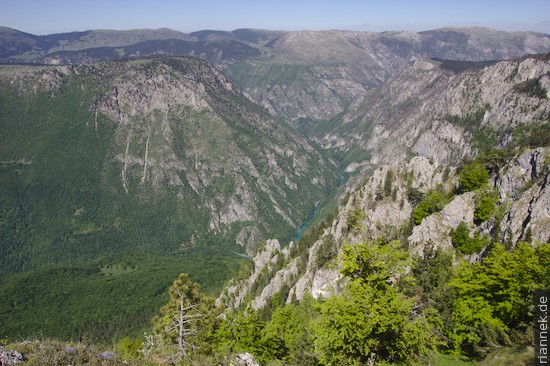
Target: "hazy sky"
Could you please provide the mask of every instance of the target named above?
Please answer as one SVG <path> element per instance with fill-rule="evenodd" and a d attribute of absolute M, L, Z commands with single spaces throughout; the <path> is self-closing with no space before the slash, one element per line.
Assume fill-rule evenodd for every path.
<path fill-rule="evenodd" d="M 486 26 L 506 30 L 532 30 L 550 33 L 550 0 L 336 0 L 332 1 L 318 0 L 159 0 L 150 1 L 139 0 L 0 0 L 0 25 L 35 34 L 43 34 L 94 29 L 170 28 L 185 32 L 191 32 L 204 29 L 229 30 L 240 28 L 252 28 L 286 30 L 312 30 L 335 29 L 364 30 L 424 30 L 447 26 Z"/>

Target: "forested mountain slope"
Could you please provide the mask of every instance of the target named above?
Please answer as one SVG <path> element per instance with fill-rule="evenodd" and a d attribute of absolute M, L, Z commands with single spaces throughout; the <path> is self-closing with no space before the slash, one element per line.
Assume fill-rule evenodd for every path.
<path fill-rule="evenodd" d="M 256 246 L 263 240 L 275 236 L 291 239 L 315 206 L 333 191 L 338 179 L 333 165 L 296 133 L 276 121 L 264 110 L 251 102 L 221 73 L 197 58 L 169 59 L 164 58 L 74 66 L 48 67 L 5 67 L 0 70 L 0 191 L 0 273 L 8 298 L 1 313 L 13 321 L 50 297 L 39 296 L 42 290 L 28 296 L 20 291 L 46 278 L 45 291 L 59 294 L 45 308 L 48 314 L 64 315 L 49 309 L 50 304 L 80 306 L 79 298 L 104 296 L 106 275 L 115 267 L 116 280 L 130 293 L 118 300 L 138 303 L 145 295 L 147 312 L 161 300 L 156 297 L 179 272 L 188 272 L 213 292 L 217 291 L 247 253 L 254 254 Z M 67 336 L 86 325 L 125 313 L 117 305 L 94 313 L 75 311 L 75 325 L 44 327 L 44 334 Z M 26 334 L 44 318 L 21 321 L 21 332 L 9 321 L 9 334 Z M 130 291 L 148 275 L 159 280 L 142 294 Z M 121 318 L 137 316 L 146 322 L 141 306 L 123 305 L 129 312 Z M 65 273 L 74 273 L 75 282 L 89 283 L 83 295 Z M 63 301 L 63 295 L 74 300 Z M 29 320 L 33 326 L 22 326 Z"/>

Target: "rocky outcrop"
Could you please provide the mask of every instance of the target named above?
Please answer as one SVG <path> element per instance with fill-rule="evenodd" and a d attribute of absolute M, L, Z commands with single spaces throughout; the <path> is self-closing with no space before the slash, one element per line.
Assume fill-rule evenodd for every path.
<path fill-rule="evenodd" d="M 0 364 L 1 366 L 5 366 L 19 364 L 25 362 L 25 358 L 24 355 L 19 352 L 12 350 L 7 350 L 2 346 L 0 346 Z"/>
<path fill-rule="evenodd" d="M 434 249 L 440 248 L 448 252 L 453 250 L 450 234 L 461 222 L 466 222 L 472 229 L 474 226 L 474 209 L 475 211 L 474 201 L 475 195 L 472 191 L 467 193 L 457 196 L 439 212 L 433 214 L 423 219 L 420 225 L 414 227 L 412 235 L 408 237 L 409 248 L 412 255 L 423 255 L 426 245 L 431 243 Z"/>
<path fill-rule="evenodd" d="M 493 181 L 494 186 L 500 194 L 501 203 L 509 206 L 509 210 L 500 224 L 500 240 L 513 245 L 522 240 L 530 240 L 541 243 L 550 242 L 550 148 L 539 148 L 526 151 L 503 167 Z"/>
<path fill-rule="evenodd" d="M 258 281 L 261 276 L 267 276 L 275 267 L 277 262 L 285 260 L 288 256 L 290 247 L 283 250 L 278 240 L 267 240 L 263 246 L 258 251 L 252 260 L 254 265 L 251 274 L 243 280 L 233 280 L 227 285 L 217 301 L 218 305 L 222 303 L 227 306 L 235 309 L 242 305 L 248 295 L 254 292 L 253 288 L 258 286 Z M 269 297 L 274 293 L 269 289 L 264 289 L 266 297 Z"/>
<path fill-rule="evenodd" d="M 247 352 L 247 353 L 238 354 L 235 359 L 234 361 L 237 366 L 259 366 L 259 365 L 254 358 L 253 355 Z"/>

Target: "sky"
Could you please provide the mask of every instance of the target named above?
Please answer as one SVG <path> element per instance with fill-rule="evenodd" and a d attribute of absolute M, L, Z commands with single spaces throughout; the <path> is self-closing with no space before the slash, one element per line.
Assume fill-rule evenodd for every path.
<path fill-rule="evenodd" d="M 279 30 L 322 30 L 335 29 L 372 31 L 403 30 L 421 31 L 449 26 L 482 26 L 505 30 L 529 30 L 550 33 L 550 0 L 333 0 L 224 0 L 77 0 L 0 0 L 0 26 L 5 26 L 38 35 L 95 29 L 108 29 L 169 28 L 187 33 L 200 30 L 232 30 L 240 28 L 249 28 Z"/>

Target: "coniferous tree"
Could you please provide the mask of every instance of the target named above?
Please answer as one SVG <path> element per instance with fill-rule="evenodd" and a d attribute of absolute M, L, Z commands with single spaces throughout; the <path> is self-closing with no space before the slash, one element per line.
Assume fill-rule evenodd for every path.
<path fill-rule="evenodd" d="M 212 326 L 214 314 L 214 307 L 213 300 L 200 292 L 200 286 L 190 280 L 186 274 L 180 274 L 169 289 L 169 300 L 167 304 L 161 308 L 161 315 L 156 317 L 153 321 L 155 331 L 160 337 L 164 343 L 164 351 L 177 362 L 190 358 L 195 351 L 200 348 L 200 344 Z"/>

